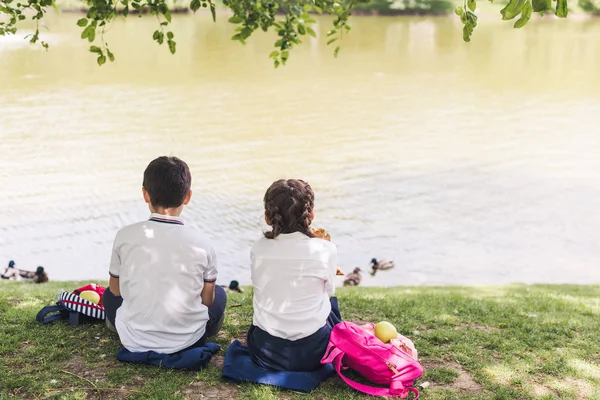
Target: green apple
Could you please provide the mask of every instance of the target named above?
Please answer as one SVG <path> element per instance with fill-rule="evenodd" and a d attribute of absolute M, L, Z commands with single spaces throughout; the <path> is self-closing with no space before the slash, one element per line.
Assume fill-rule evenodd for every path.
<path fill-rule="evenodd" d="M 381 340 L 382 342 L 387 343 L 392 339 L 396 338 L 398 335 L 396 328 L 390 323 L 386 321 L 383 321 L 376 324 L 374 330 L 375 336 Z"/>
<path fill-rule="evenodd" d="M 88 290 L 84 291 L 82 291 L 78 296 L 82 298 L 96 304 L 99 304 L 100 300 L 100 298 L 99 294 L 94 291 Z"/>

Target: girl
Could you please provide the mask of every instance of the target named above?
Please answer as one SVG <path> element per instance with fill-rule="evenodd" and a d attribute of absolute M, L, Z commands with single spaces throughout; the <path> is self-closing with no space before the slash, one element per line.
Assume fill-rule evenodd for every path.
<path fill-rule="evenodd" d="M 310 225 L 314 217 L 314 194 L 309 184 L 301 180 L 292 179 L 275 181 L 264 195 L 265 221 L 272 229 L 254 244 L 251 251 L 251 276 L 254 289 L 253 305 L 254 309 L 253 323 L 249 330 L 247 339 L 248 347 L 256 363 L 263 367 L 280 371 L 313 371 L 321 367 L 320 361 L 326 351 L 332 326 L 341 321 L 336 298 L 329 298 L 334 294 L 337 259 L 336 246 L 331 242 L 315 237 Z"/>

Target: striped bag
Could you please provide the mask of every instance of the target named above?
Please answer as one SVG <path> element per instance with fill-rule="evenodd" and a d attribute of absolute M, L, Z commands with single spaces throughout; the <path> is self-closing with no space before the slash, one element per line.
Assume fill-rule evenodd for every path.
<path fill-rule="evenodd" d="M 37 321 L 47 324 L 57 320 L 68 319 L 70 324 L 74 325 L 78 325 L 86 321 L 92 322 L 105 319 L 105 314 L 104 307 L 101 301 L 97 304 L 80 297 L 79 294 L 84 291 L 93 291 L 97 293 L 101 300 L 106 288 L 100 286 L 96 284 L 90 284 L 71 292 L 61 291 L 58 296 L 58 301 L 56 305 L 44 307 L 36 316 Z"/>

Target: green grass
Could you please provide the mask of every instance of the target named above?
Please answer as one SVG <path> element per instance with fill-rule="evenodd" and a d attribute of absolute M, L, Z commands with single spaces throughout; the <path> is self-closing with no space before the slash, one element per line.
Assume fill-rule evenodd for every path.
<path fill-rule="evenodd" d="M 422 399 L 600 399 L 600 286 L 516 286 L 494 287 L 393 288 L 389 289 L 361 288 L 341 289 L 338 294 L 344 319 L 356 321 L 391 321 L 403 335 L 413 338 L 425 370 L 419 384 L 427 383 L 422 391 Z M 71 327 L 65 321 L 46 326 L 35 322 L 35 315 L 43 306 L 53 303 L 60 288 L 72 289 L 89 282 L 56 282 L 40 285 L 0 282 L 0 398 L 105 399 L 181 399 L 185 398 L 252 399 L 365 399 L 335 378 L 330 379 L 310 396 L 282 391 L 266 386 L 226 383 L 220 377 L 223 355 L 229 343 L 236 338 L 243 338 L 252 318 L 251 292 L 230 295 L 224 327 L 216 340 L 223 348 L 208 368 L 200 372 L 185 372 L 119 363 L 114 357 L 119 346 L 117 337 L 102 324 Z"/>

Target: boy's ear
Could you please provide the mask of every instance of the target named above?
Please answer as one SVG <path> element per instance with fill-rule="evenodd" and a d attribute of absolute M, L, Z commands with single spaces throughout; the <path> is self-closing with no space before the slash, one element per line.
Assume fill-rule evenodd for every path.
<path fill-rule="evenodd" d="M 192 190 L 190 189 L 184 199 L 183 204 L 183 205 L 187 205 L 190 201 L 192 196 Z"/>
<path fill-rule="evenodd" d="M 265 219 L 266 224 L 269 226 L 271 226 L 271 223 L 268 217 L 265 215 L 264 219 Z"/>
<path fill-rule="evenodd" d="M 315 217 L 315 213 L 314 208 L 311 213 L 311 222 L 313 221 Z"/>
<path fill-rule="evenodd" d="M 150 196 L 149 195 L 147 191 L 144 187 L 142 187 L 142 191 L 144 200 L 147 204 L 151 204 Z"/>

